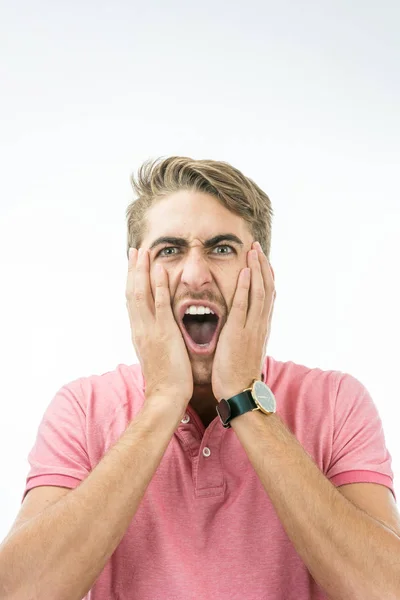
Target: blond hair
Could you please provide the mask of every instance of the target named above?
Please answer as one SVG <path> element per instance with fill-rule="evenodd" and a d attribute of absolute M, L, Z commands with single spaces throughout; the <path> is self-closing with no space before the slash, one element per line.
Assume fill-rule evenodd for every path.
<path fill-rule="evenodd" d="M 136 198 L 129 205 L 126 211 L 127 227 L 127 256 L 130 247 L 139 248 L 142 243 L 146 229 L 146 214 L 149 208 L 158 200 L 180 190 L 188 190 L 206 193 L 212 195 L 231 211 L 242 217 L 246 221 L 255 240 L 259 241 L 264 252 L 269 260 L 271 240 L 271 226 L 273 211 L 269 197 L 254 182 L 228 163 L 212 160 L 195 160 L 191 158 L 178 156 L 173 156 L 166 158 L 150 159 L 144 162 L 138 171 L 137 178 L 132 173 L 131 182 Z"/>

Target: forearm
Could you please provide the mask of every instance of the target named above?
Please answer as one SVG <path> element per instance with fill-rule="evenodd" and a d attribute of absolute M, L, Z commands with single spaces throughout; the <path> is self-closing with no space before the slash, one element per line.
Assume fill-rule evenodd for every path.
<path fill-rule="evenodd" d="M 38 600 L 44 598 L 56 598 L 60 600 L 81 600 L 91 588 L 124 535 L 158 466 L 179 421 L 177 410 L 159 411 L 145 406 L 119 439 L 82 483 L 56 503 L 23 525 L 7 538 L 0 549 L 0 587 L 6 590 L 5 598 L 12 600 Z"/>
<path fill-rule="evenodd" d="M 315 580 L 332 600 L 398 600 L 400 596 L 400 538 L 382 524 L 375 520 L 352 504 L 329 482 L 297 440 L 277 415 L 266 416 L 254 411 L 232 420 L 231 424 L 242 444 L 270 499 L 287 534 Z"/>

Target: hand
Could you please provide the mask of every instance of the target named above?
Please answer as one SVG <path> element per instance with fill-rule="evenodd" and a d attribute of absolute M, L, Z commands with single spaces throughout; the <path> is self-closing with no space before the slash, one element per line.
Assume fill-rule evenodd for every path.
<path fill-rule="evenodd" d="M 193 375 L 190 361 L 185 342 L 172 311 L 167 271 L 159 264 L 156 268 L 156 291 L 154 300 L 151 288 L 149 272 L 149 256 L 148 251 L 144 249 L 139 257 L 137 249 L 133 249 L 128 264 L 128 273 L 126 291 L 126 303 L 129 315 L 132 334 L 132 341 L 141 366 L 146 385 L 145 390 L 145 398 L 172 397 L 179 410 L 184 411 L 193 394 Z"/>
<path fill-rule="evenodd" d="M 226 322 L 220 333 L 213 362 L 212 375 L 212 385 L 213 393 L 218 402 L 223 398 L 227 399 L 239 393 L 246 388 L 251 386 L 253 379 L 260 379 L 266 351 L 276 294 L 274 281 L 270 265 L 259 244 L 255 242 L 252 249 L 247 256 L 249 272 L 246 277 L 246 268 L 241 270 L 231 308 Z"/>

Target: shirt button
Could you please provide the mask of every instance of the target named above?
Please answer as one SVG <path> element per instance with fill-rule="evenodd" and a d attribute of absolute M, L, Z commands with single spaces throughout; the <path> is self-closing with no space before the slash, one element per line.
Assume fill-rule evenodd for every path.
<path fill-rule="evenodd" d="M 181 423 L 187 424 L 190 420 L 190 416 L 187 414 L 186 413 L 181 421 Z"/>
<path fill-rule="evenodd" d="M 203 455 L 206 457 L 210 456 L 211 452 L 209 448 L 208 447 L 204 447 L 203 450 Z"/>

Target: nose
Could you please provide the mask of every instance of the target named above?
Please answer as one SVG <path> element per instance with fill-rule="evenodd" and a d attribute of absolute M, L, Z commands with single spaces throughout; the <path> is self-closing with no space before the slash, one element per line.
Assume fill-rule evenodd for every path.
<path fill-rule="evenodd" d="M 207 259 L 204 257 L 200 248 L 193 248 L 188 250 L 181 264 L 182 268 L 181 281 L 183 283 L 192 290 L 202 290 L 204 287 L 212 282 L 212 277 Z"/>

